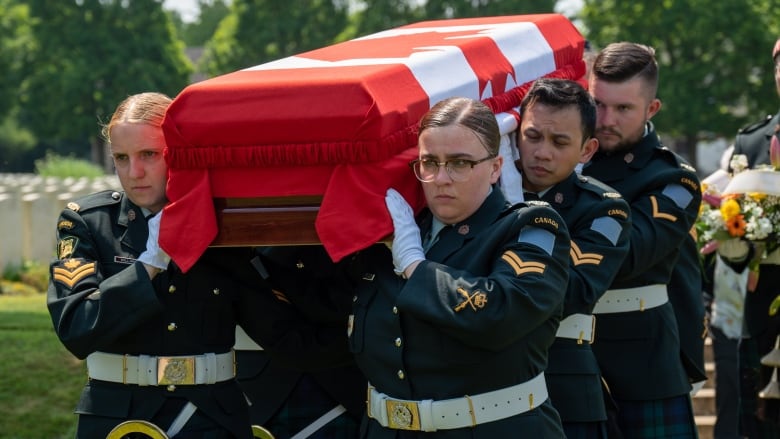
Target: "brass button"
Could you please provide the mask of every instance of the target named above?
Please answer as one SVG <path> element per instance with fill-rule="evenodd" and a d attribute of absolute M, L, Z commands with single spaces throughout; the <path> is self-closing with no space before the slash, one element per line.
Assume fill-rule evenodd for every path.
<path fill-rule="evenodd" d="M 393 306 L 392 310 L 393 314 L 398 314 L 398 308 L 395 306 Z"/>
<path fill-rule="evenodd" d="M 394 343 L 396 347 L 401 347 L 402 343 L 402 341 L 400 337 L 395 339 L 395 343 Z"/>
<path fill-rule="evenodd" d="M 403 380 L 405 377 L 404 371 L 403 370 L 399 370 L 397 373 L 399 379 Z"/>
<path fill-rule="evenodd" d="M 171 331 L 175 331 L 177 329 L 177 325 L 174 323 L 169 323 L 167 327 L 168 330 Z"/>
<path fill-rule="evenodd" d="M 219 288 L 214 288 L 213 290 L 213 294 L 215 295 L 219 295 L 220 293 L 220 292 Z"/>
<path fill-rule="evenodd" d="M 176 286 L 174 285 L 170 285 L 168 289 L 168 292 L 172 294 L 173 293 L 176 291 Z"/>
<path fill-rule="evenodd" d="M 172 392 L 176 390 L 176 386 L 172 384 L 171 384 L 166 387 L 167 391 Z"/>

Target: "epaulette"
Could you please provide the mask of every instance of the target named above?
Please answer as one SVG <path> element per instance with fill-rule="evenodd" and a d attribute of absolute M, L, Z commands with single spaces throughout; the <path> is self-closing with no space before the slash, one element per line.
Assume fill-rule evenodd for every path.
<path fill-rule="evenodd" d="M 519 208 L 531 206 L 541 206 L 552 207 L 548 202 L 541 200 L 524 200 L 526 201 L 519 202 L 512 205 L 502 213 L 508 213 L 516 210 Z"/>
<path fill-rule="evenodd" d="M 684 162 L 680 162 L 680 167 L 683 169 L 695 174 L 696 173 L 696 169 L 692 166 L 689 164 Z"/>
<path fill-rule="evenodd" d="M 738 130 L 737 134 L 745 134 L 750 133 L 754 131 L 767 125 L 772 119 L 775 115 L 768 114 L 765 119 L 756 123 L 743 127 Z"/>
<path fill-rule="evenodd" d="M 656 151 L 659 151 L 661 156 L 666 159 L 672 164 L 688 172 L 696 174 L 696 170 L 693 166 L 686 162 L 682 156 L 665 146 L 656 149 Z"/>
<path fill-rule="evenodd" d="M 121 202 L 122 197 L 122 193 L 114 190 L 104 190 L 106 191 L 97 192 L 67 203 L 66 208 L 76 212 L 83 212 L 88 210 Z"/>
<path fill-rule="evenodd" d="M 510 214 L 515 214 L 519 213 L 519 210 L 526 207 L 541 206 L 548 207 L 552 209 L 552 206 L 548 202 L 541 200 L 526 200 L 514 204 L 502 211 L 499 217 L 503 217 Z"/>
<path fill-rule="evenodd" d="M 622 195 L 613 188 L 609 186 L 597 179 L 589 176 L 578 175 L 577 184 L 583 189 L 595 194 L 598 198 L 611 198 L 609 199 L 618 198 L 616 199 L 622 198 Z"/>

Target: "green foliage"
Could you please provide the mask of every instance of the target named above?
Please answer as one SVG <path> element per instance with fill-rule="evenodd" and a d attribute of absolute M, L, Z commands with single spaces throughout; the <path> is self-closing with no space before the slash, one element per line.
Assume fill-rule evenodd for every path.
<path fill-rule="evenodd" d="M 46 154 L 45 158 L 41 159 L 35 161 L 35 165 L 36 173 L 42 176 L 63 178 L 68 177 L 88 177 L 93 178 L 105 175 L 102 168 L 86 160 L 76 158 L 72 156 L 64 157 L 51 152 Z"/>
<path fill-rule="evenodd" d="M 18 85 L 21 81 L 23 76 L 23 67 L 27 54 L 34 50 L 35 43 L 32 35 L 31 26 L 33 22 L 29 15 L 29 8 L 23 3 L 16 0 L 0 0 L 0 51 L 0 73 L 4 79 L 0 83 L 0 120 L 5 119 L 17 103 L 17 97 Z"/>
<path fill-rule="evenodd" d="M 27 158 L 34 149 L 36 144 L 36 139 L 30 131 L 19 126 L 17 121 L 13 114 L 3 119 L 0 125 L 0 172 L 6 172 L 22 168 Z"/>
<path fill-rule="evenodd" d="M 505 15 L 511 15 L 537 13 L 548 13 L 553 12 L 556 0 L 531 0 L 517 1 L 495 0 L 427 0 L 424 7 L 426 19 L 459 18 Z"/>
<path fill-rule="evenodd" d="M 14 439 L 19 438 L 71 438 L 75 436 L 76 415 L 72 414 L 86 379 L 85 366 L 64 348 L 54 332 L 45 302 L 46 297 L 43 293 L 29 296 L 10 296 L 0 295 L 0 336 L 3 340 L 3 360 L 0 364 L 0 411 L 3 415 L 3 427 L 0 431 L 0 438 Z"/>
<path fill-rule="evenodd" d="M 31 261 L 25 261 L 19 264 L 7 264 L 4 268 L 2 274 L 2 278 L 5 282 L 3 286 L 3 293 L 16 293 L 27 294 L 31 292 L 43 292 L 47 289 L 49 277 L 49 267 L 39 262 Z"/>
<path fill-rule="evenodd" d="M 214 34 L 219 24 L 229 13 L 229 7 L 225 0 L 198 0 L 199 9 L 200 13 L 196 21 L 192 23 L 184 23 L 183 28 L 182 37 L 187 47 L 200 47 L 205 45 Z"/>
<path fill-rule="evenodd" d="M 733 0 L 714 2 L 702 0 L 691 0 L 684 2 L 648 0 L 639 1 L 585 0 L 581 14 L 586 36 L 597 50 L 614 41 L 632 41 L 654 46 L 659 62 L 660 80 L 658 96 L 664 103 L 662 109 L 654 118 L 660 131 L 688 139 L 688 147 L 706 130 L 728 138 L 733 137 L 739 127 L 777 110 L 777 94 L 774 89 L 771 50 L 780 31 L 780 26 L 775 19 L 780 0 L 757 0 L 746 2 Z"/>
<path fill-rule="evenodd" d="M 370 34 L 415 22 L 424 20 L 424 10 L 418 4 L 404 0 L 362 0 L 359 4 L 359 10 L 352 19 L 355 23 L 354 30 L 354 35 L 344 35 L 341 40 L 349 39 Z"/>
<path fill-rule="evenodd" d="M 220 24 L 213 37 L 206 46 L 201 69 L 214 76 L 249 67 L 332 44 L 348 23 L 348 2 L 344 0 L 288 0 L 283 2 L 276 0 L 233 0 L 230 12 Z"/>
<path fill-rule="evenodd" d="M 173 22 L 158 0 L 93 0 L 52 2 L 44 0 L 29 0 L 30 14 L 34 21 L 33 34 L 40 47 L 30 57 L 25 78 L 19 91 L 22 97 L 21 121 L 44 140 L 73 140 L 89 143 L 98 136 L 97 122 L 108 118 L 116 105 L 129 94 L 153 90 L 175 95 L 188 83 L 192 67 L 185 56 L 183 43 L 177 39 Z"/>
<path fill-rule="evenodd" d="M 41 263 L 27 262 L 24 267 L 24 269 L 20 276 L 20 280 L 23 284 L 28 285 L 38 291 L 46 291 L 48 286 L 49 276 L 49 267 L 46 265 Z"/>

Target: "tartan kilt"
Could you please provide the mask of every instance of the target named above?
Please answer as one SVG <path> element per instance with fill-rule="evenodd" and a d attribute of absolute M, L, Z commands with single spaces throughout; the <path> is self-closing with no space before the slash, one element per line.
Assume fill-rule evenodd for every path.
<path fill-rule="evenodd" d="M 660 400 L 640 401 L 616 400 L 617 406 L 618 425 L 624 437 L 633 439 L 648 438 L 668 439 L 677 438 L 698 438 L 698 431 L 695 423 L 690 395 L 686 394 L 679 396 Z"/>

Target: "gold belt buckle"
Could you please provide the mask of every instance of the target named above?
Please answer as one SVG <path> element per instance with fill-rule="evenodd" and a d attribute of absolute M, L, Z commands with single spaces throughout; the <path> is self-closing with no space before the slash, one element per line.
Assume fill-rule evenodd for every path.
<path fill-rule="evenodd" d="M 195 385 L 195 357 L 158 357 L 157 364 L 157 375 L 158 385 Z"/>
<path fill-rule="evenodd" d="M 388 399 L 385 402 L 388 419 L 388 428 L 404 430 L 412 430 L 417 431 L 421 430 L 420 424 L 418 404 L 413 401 L 403 401 Z"/>

